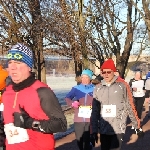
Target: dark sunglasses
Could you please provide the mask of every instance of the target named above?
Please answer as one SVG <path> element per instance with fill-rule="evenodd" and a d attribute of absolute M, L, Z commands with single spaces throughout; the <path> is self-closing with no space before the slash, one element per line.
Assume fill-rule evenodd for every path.
<path fill-rule="evenodd" d="M 105 73 L 110 74 L 113 72 L 111 71 L 103 71 L 102 74 L 107 74 Z"/>

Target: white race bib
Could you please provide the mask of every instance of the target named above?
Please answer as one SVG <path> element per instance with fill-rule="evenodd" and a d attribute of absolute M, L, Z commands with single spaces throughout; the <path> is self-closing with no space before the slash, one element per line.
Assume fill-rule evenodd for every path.
<path fill-rule="evenodd" d="M 27 133 L 27 130 L 19 127 L 12 126 L 8 126 L 4 128 L 4 130 L 6 135 L 7 141 L 8 139 L 8 144 L 12 144 L 24 142 L 30 139 L 29 138 L 29 137 Z"/>
<path fill-rule="evenodd" d="M 103 105 L 102 112 L 102 117 L 116 117 L 116 105 Z"/>
<path fill-rule="evenodd" d="M 137 93 L 139 94 L 143 94 L 143 88 L 137 88 Z"/>
<path fill-rule="evenodd" d="M 79 109 L 78 117 L 90 118 L 91 116 L 92 109 L 91 106 L 80 106 Z"/>

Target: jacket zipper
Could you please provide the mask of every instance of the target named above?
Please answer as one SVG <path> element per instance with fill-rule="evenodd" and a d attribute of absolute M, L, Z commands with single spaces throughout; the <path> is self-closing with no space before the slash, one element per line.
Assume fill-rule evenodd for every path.
<path fill-rule="evenodd" d="M 17 107 L 16 106 L 18 94 L 20 92 L 16 92 L 15 95 L 14 103 L 13 104 L 13 108 Z"/>

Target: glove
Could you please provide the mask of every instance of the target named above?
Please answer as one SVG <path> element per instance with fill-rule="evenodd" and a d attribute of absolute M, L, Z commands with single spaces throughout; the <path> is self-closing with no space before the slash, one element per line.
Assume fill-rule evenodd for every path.
<path fill-rule="evenodd" d="M 25 108 L 22 108 L 19 106 L 20 107 L 21 115 L 24 121 L 24 128 L 27 129 L 32 129 L 32 130 L 44 133 L 46 132 L 41 128 L 41 122 L 45 122 L 45 120 L 36 120 L 30 117 L 28 113 L 23 109 Z M 48 131 L 47 133 L 49 133 Z"/>
<path fill-rule="evenodd" d="M 23 109 L 25 108 L 22 108 L 19 106 L 21 114 L 19 114 L 23 117 L 20 117 L 21 123 L 22 121 L 25 129 L 32 129 L 32 125 L 35 120 L 29 116 L 29 114 Z"/>
<path fill-rule="evenodd" d="M 139 129 L 135 129 L 135 133 L 139 136 L 138 137 L 142 138 L 140 137 L 144 137 L 144 133 L 145 134 L 141 128 Z"/>
<path fill-rule="evenodd" d="M 18 127 L 25 128 L 24 124 L 24 120 L 21 113 L 15 112 L 13 113 L 14 119 L 14 126 Z"/>
<path fill-rule="evenodd" d="M 72 107 L 75 108 L 79 108 L 80 104 L 78 101 L 75 101 L 72 103 Z"/>
<path fill-rule="evenodd" d="M 32 125 L 35 120 L 29 116 L 29 114 L 23 109 L 25 108 L 21 108 L 19 105 L 20 110 L 20 114 L 19 112 L 14 112 L 13 117 L 14 115 L 14 126 L 19 127 L 26 129 L 32 129 Z"/>
<path fill-rule="evenodd" d="M 93 146 L 94 148 L 95 146 L 95 142 L 98 143 L 98 137 L 97 133 L 94 133 L 90 135 L 90 141 Z"/>

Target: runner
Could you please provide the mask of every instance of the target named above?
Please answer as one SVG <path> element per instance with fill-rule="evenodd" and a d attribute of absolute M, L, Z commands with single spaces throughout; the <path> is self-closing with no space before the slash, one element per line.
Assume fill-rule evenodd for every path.
<path fill-rule="evenodd" d="M 18 43 L 11 48 L 8 52 L 8 71 L 10 76 L 12 80 L 12 84 L 6 87 L 6 89 L 3 94 L 2 98 L 4 105 L 4 110 L 3 112 L 5 128 L 4 128 L 6 136 L 6 149 L 9 150 L 54 150 L 55 143 L 53 133 L 66 131 L 67 127 L 67 122 L 57 98 L 51 89 L 45 84 L 35 79 L 31 72 L 31 70 L 33 63 L 33 54 L 31 50 L 26 46 L 22 44 Z"/>
<path fill-rule="evenodd" d="M 81 76 L 81 84 L 78 85 L 73 87 L 70 92 L 66 95 L 66 98 L 65 98 L 68 105 L 73 107 L 75 111 L 74 118 L 74 123 L 75 133 L 77 141 L 78 146 L 80 150 L 91 150 L 90 141 L 90 124 L 91 108 L 93 97 L 93 93 L 94 85 L 92 84 L 91 83 L 93 73 L 91 70 L 87 69 L 84 69 Z"/>
<path fill-rule="evenodd" d="M 135 73 L 135 77 L 134 78 L 130 80 L 129 84 L 132 89 L 133 93 L 135 107 L 137 111 L 138 117 L 140 120 L 141 118 L 143 105 L 145 100 L 145 81 L 146 80 L 142 79 L 142 72 L 139 70 L 138 69 Z"/>
<path fill-rule="evenodd" d="M 121 148 L 124 132 L 125 134 L 126 126 L 126 122 L 128 114 L 133 124 L 136 129 L 136 134 L 140 135 L 138 136 L 143 136 L 143 133 L 141 128 L 140 127 L 140 121 L 137 115 L 137 113 L 134 107 L 132 95 L 129 85 L 125 82 L 119 79 L 118 78 L 118 77 L 114 75 L 114 72 L 116 72 L 116 68 L 112 59 L 107 59 L 109 60 L 105 61 L 101 67 L 101 69 L 103 76 L 104 80 L 101 81 L 101 84 L 96 86 L 93 93 L 93 99 L 92 110 L 91 119 L 92 135 L 95 139 L 97 142 L 97 136 L 98 130 L 99 128 L 101 145 L 101 150 L 121 150 Z"/>

